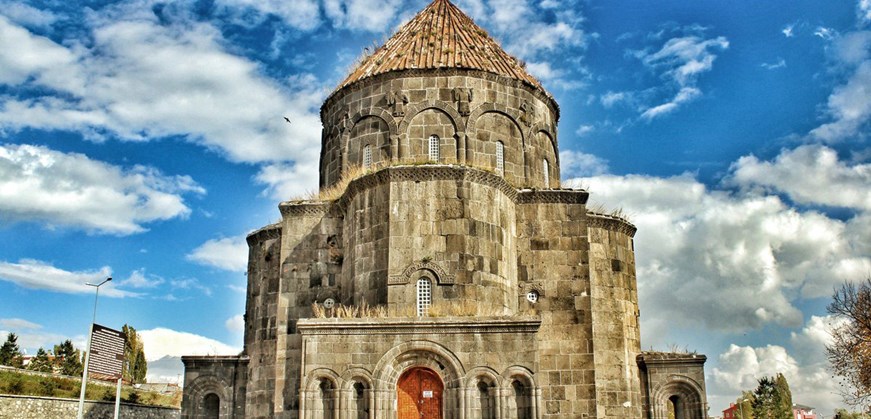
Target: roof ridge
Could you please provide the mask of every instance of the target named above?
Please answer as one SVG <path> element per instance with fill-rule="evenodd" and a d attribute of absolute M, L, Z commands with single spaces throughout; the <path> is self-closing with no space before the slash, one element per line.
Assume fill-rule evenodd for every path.
<path fill-rule="evenodd" d="M 525 71 L 525 64 L 506 52 L 489 34 L 449 0 L 434 0 L 398 29 L 383 45 L 364 58 L 360 62 L 340 84 L 339 89 L 366 78 L 392 71 L 415 69 L 458 68 L 484 71 L 526 82 L 537 88 L 543 90 L 538 80 Z"/>

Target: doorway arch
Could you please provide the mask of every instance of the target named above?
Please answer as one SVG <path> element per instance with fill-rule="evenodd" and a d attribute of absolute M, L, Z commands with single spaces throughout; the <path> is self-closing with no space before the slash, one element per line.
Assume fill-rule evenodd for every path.
<path fill-rule="evenodd" d="M 431 369 L 423 367 L 414 367 L 405 371 L 399 378 L 397 384 L 397 409 L 398 419 L 441 419 L 444 385 L 440 376 Z"/>

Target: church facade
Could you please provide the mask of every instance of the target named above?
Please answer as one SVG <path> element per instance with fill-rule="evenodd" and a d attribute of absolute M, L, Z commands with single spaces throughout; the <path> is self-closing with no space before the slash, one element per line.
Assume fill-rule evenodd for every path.
<path fill-rule="evenodd" d="M 561 188 L 557 130 L 559 106 L 533 76 L 449 0 L 435 0 L 357 67 L 326 100 L 320 111 L 323 125 L 319 197 L 280 203 L 281 221 L 250 234 L 244 349 L 240 356 L 187 356 L 182 418 L 507 418 L 667 418 L 670 409 L 678 419 L 706 419 L 704 355 L 641 352 L 633 238 L 636 228 L 627 220 L 587 209 L 588 191 Z"/>

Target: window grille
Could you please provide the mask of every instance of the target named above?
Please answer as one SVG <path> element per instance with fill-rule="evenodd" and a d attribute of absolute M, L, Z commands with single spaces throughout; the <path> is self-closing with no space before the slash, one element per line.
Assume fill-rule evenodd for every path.
<path fill-rule="evenodd" d="M 504 175 L 504 145 L 500 140 L 496 144 L 496 170 L 500 175 Z"/>
<path fill-rule="evenodd" d="M 429 159 L 433 161 L 439 161 L 440 155 L 440 142 L 438 136 L 433 135 L 429 137 Z"/>
<path fill-rule="evenodd" d="M 417 282 L 417 315 L 421 317 L 426 315 L 432 302 L 432 284 L 430 280 L 426 278 L 420 278 Z"/>
<path fill-rule="evenodd" d="M 372 158 L 370 144 L 369 146 L 368 144 L 364 146 L 363 151 L 363 165 L 364 169 L 367 169 L 371 168 Z"/>
<path fill-rule="evenodd" d="M 543 166 L 544 184 L 544 188 L 549 188 L 549 164 L 548 162 L 545 158 L 543 161 Z"/>

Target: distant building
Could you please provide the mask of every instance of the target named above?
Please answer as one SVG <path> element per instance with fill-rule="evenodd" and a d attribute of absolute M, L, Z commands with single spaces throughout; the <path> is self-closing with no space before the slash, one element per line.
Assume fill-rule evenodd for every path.
<path fill-rule="evenodd" d="M 813 407 L 811 407 L 799 404 L 793 404 L 793 413 L 794 419 L 817 419 L 817 416 L 815 412 Z"/>
<path fill-rule="evenodd" d="M 737 417 L 741 417 L 740 412 L 741 408 L 742 407 L 734 403 L 730 403 L 729 407 L 723 411 L 723 419 L 733 419 Z"/>

